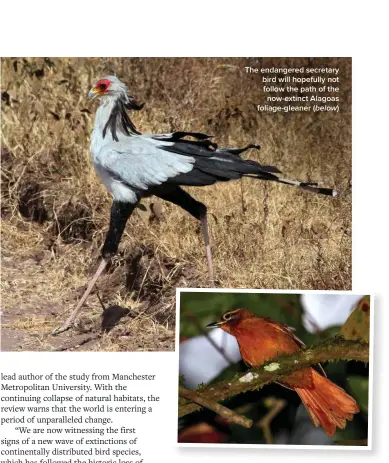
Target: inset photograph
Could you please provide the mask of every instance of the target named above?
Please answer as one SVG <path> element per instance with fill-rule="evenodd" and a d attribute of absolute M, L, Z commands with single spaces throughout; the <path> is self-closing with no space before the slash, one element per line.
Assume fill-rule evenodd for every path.
<path fill-rule="evenodd" d="M 368 295 L 345 292 L 304 292 L 252 290 L 230 290 L 178 289 L 177 293 L 179 312 L 179 370 L 178 443 L 182 446 L 206 445 L 215 446 L 225 445 L 240 446 L 264 445 L 273 446 L 330 446 L 365 449 L 370 449 L 369 424 L 371 417 L 371 383 L 368 364 L 372 356 L 369 342 L 372 338 L 373 299 Z"/>

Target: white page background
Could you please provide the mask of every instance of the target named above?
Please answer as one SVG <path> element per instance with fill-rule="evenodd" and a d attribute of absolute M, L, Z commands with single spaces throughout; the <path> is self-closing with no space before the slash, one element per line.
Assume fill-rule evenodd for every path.
<path fill-rule="evenodd" d="M 0 354 L 1 370 L 31 370 L 42 373 L 58 368 L 64 373 L 79 371 L 135 371 L 139 366 L 151 372 L 160 371 L 159 393 L 163 399 L 163 413 L 156 414 L 148 426 L 148 462 L 214 462 L 259 461 L 269 457 L 274 462 L 328 461 L 363 461 L 367 458 L 385 462 L 389 455 L 388 444 L 388 335 L 389 317 L 384 302 L 384 292 L 387 300 L 388 272 L 386 262 L 388 255 L 388 124 L 387 104 L 388 60 L 387 54 L 388 30 L 385 2 L 371 1 L 366 3 L 333 1 L 321 2 L 304 1 L 250 2 L 242 0 L 234 3 L 205 1 L 187 2 L 177 1 L 121 2 L 83 1 L 51 2 L 37 1 L 31 2 L 24 1 L 3 2 L 1 6 L 1 55 L 22 56 L 336 56 L 353 56 L 353 291 L 376 294 L 374 406 L 373 415 L 373 449 L 372 453 L 353 451 L 278 450 L 258 449 L 179 449 L 175 447 L 176 427 L 177 357 L 172 353 L 4 353 Z"/>

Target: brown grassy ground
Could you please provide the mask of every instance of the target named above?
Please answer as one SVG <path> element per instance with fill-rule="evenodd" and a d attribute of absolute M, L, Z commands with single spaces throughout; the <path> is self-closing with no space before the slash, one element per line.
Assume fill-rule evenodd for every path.
<path fill-rule="evenodd" d="M 154 199 L 147 200 L 148 212 L 136 211 L 132 216 L 113 267 L 98 285 L 104 304 L 131 307 L 131 314 L 109 333 L 96 338 L 101 310 L 96 297 L 92 295 L 83 314 L 79 337 L 67 334 L 55 339 L 45 334 L 59 324 L 74 306 L 96 264 L 107 227 L 111 198 L 94 173 L 89 150 L 89 141 L 96 107 L 87 101 L 86 95 L 94 80 L 113 71 L 126 82 L 138 101 L 147 103 L 142 111 L 132 115 L 136 126 L 143 132 L 200 131 L 214 135 L 219 145 L 242 146 L 248 143 L 261 143 L 260 153 L 251 152 L 246 156 L 278 167 L 290 178 L 309 179 L 340 190 L 342 195 L 335 199 L 305 193 L 291 187 L 247 179 L 204 188 L 190 188 L 191 192 L 209 207 L 215 271 L 219 287 L 325 289 L 351 289 L 351 61 L 343 59 L 217 59 L 7 59 L 2 61 L 2 273 L 3 350 L 38 349 L 171 350 L 174 346 L 174 290 L 176 286 L 207 287 L 206 266 L 199 224 L 176 206 L 161 202 L 162 214 L 157 217 L 149 211 Z M 244 66 L 307 65 L 314 64 L 341 66 L 341 113 L 258 114 L 254 104 L 265 102 L 259 77 L 244 74 Z M 84 344 L 77 348 L 74 339 Z"/>

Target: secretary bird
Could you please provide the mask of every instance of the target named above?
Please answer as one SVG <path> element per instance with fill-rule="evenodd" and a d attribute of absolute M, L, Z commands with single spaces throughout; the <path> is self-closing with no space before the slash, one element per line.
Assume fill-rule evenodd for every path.
<path fill-rule="evenodd" d="M 251 148 L 259 149 L 258 145 L 250 144 L 243 148 L 218 148 L 217 144 L 210 141 L 210 136 L 201 133 L 185 132 L 178 132 L 163 134 L 141 134 L 136 128 L 126 111 L 142 109 L 129 94 L 126 85 L 115 76 L 107 76 L 97 81 L 87 96 L 91 99 L 100 97 L 100 105 L 97 111 L 91 141 L 91 151 L 95 168 L 102 181 L 113 197 L 109 228 L 102 250 L 102 261 L 77 306 L 66 322 L 52 334 L 57 334 L 66 330 L 72 326 L 76 317 L 99 277 L 117 250 L 127 221 L 134 209 L 142 198 L 154 195 L 179 206 L 201 222 L 210 283 L 214 282 L 212 259 L 208 230 L 206 206 L 192 197 L 180 186 L 205 186 L 220 181 L 227 181 L 248 177 L 292 185 L 308 191 L 335 197 L 337 193 L 334 189 L 318 187 L 317 183 L 295 181 L 280 177 L 281 172 L 275 167 L 262 165 L 255 161 L 242 159 L 241 154 Z"/>

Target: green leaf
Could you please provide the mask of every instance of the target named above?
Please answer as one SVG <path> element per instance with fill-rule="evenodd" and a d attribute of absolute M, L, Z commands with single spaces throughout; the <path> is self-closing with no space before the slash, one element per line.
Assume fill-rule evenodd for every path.
<path fill-rule="evenodd" d="M 362 411 L 367 414 L 368 412 L 368 396 L 369 378 L 367 377 L 354 375 L 349 377 L 347 381 L 351 392 L 353 396 L 357 401 Z"/>
<path fill-rule="evenodd" d="M 370 296 L 366 296 L 360 300 L 355 310 L 351 313 L 349 317 L 345 323 L 342 327 L 340 333 L 345 339 L 350 340 L 362 340 L 368 343 L 369 342 L 370 322 Z"/>

